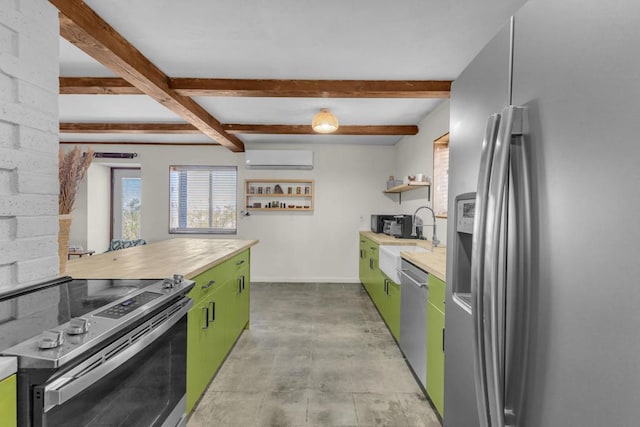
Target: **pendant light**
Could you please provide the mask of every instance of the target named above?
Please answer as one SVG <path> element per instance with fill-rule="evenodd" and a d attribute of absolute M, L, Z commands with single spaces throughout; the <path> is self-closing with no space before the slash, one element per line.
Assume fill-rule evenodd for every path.
<path fill-rule="evenodd" d="M 326 134 L 334 132 L 338 129 L 339 125 L 338 119 L 332 114 L 328 108 L 322 108 L 319 113 L 314 116 L 312 122 L 312 128 L 315 132 L 319 133 Z"/>

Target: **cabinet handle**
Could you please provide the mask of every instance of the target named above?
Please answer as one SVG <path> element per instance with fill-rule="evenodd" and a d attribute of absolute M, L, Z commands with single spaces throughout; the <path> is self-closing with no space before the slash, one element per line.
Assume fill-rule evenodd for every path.
<path fill-rule="evenodd" d="M 444 354 L 445 350 L 445 330 L 443 327 L 442 332 L 442 351 Z"/>
<path fill-rule="evenodd" d="M 201 289 L 203 289 L 204 290 L 209 288 L 215 284 L 215 280 L 210 280 L 206 285 L 202 285 Z"/>
<path fill-rule="evenodd" d="M 361 248 L 359 252 L 360 252 L 360 258 L 364 258 L 363 254 L 363 250 Z"/>
<path fill-rule="evenodd" d="M 215 301 L 210 301 L 209 303 L 209 307 L 211 307 L 211 310 L 209 310 L 210 320 L 208 320 L 208 323 L 212 323 L 215 322 Z"/>
<path fill-rule="evenodd" d="M 373 269 L 373 259 L 370 259 L 370 269 L 374 270 Z"/>
<path fill-rule="evenodd" d="M 246 260 L 241 260 L 237 262 L 236 261 L 236 266 L 242 265 L 245 261 Z"/>
<path fill-rule="evenodd" d="M 245 277 L 243 274 L 242 279 L 242 290 L 244 293 L 245 287 Z"/>
<path fill-rule="evenodd" d="M 204 324 L 202 327 L 202 329 L 208 329 L 209 323 L 209 308 L 208 306 L 201 309 L 203 310 L 203 314 Z"/>
<path fill-rule="evenodd" d="M 370 247 L 371 250 L 375 250 L 378 248 L 374 247 Z"/>

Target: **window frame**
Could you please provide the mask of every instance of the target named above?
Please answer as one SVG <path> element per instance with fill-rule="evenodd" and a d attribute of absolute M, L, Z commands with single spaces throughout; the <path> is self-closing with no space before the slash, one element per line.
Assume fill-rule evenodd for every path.
<path fill-rule="evenodd" d="M 433 205 L 434 211 L 436 218 L 448 219 L 448 181 L 449 159 L 447 154 L 447 174 L 446 172 L 447 180 L 447 189 L 446 194 L 445 201 L 443 205 L 445 209 L 444 213 L 441 211 L 436 211 L 436 209 L 440 204 L 436 204 L 439 192 L 437 190 L 439 183 L 437 178 L 436 163 L 436 151 L 438 147 L 446 146 L 448 153 L 449 149 L 449 131 L 433 141 L 433 184 Z"/>
<path fill-rule="evenodd" d="M 117 171 L 139 171 L 140 175 L 143 172 L 141 167 L 119 167 L 110 167 L 110 198 L 109 202 L 110 206 L 109 225 L 109 239 L 110 241 L 114 239 L 114 218 L 115 220 L 114 211 L 116 202 L 115 201 L 115 193 L 116 179 L 115 174 L 116 176 Z"/>
<path fill-rule="evenodd" d="M 218 235 L 237 235 L 238 219 L 238 170 L 237 166 L 223 165 L 169 165 L 169 207 L 168 230 L 169 234 L 195 234 Z M 172 191 L 171 176 L 173 172 L 208 171 L 221 171 L 224 170 L 233 170 L 235 177 L 235 181 L 233 191 L 235 204 L 233 213 L 234 219 L 234 225 L 233 229 L 204 227 L 195 228 L 190 228 L 172 227 Z M 209 217 L 211 223 L 212 199 L 213 189 L 211 179 L 211 174 L 209 174 L 209 193 L 208 197 Z M 178 193 L 178 211 L 180 211 L 180 198 Z"/>

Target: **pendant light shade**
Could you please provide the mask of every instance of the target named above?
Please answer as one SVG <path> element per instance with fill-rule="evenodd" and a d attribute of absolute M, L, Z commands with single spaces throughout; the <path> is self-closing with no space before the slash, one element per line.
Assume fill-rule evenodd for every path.
<path fill-rule="evenodd" d="M 314 116 L 312 122 L 312 127 L 315 132 L 325 134 L 334 132 L 338 129 L 339 125 L 338 119 L 326 108 L 322 108 L 319 113 Z"/>

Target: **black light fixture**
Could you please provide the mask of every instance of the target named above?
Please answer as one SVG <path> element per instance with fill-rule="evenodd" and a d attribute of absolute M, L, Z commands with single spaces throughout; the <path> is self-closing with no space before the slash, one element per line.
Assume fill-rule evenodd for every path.
<path fill-rule="evenodd" d="M 136 153 L 128 153 L 106 152 L 94 152 L 94 158 L 103 158 L 124 159 L 131 159 L 136 157 L 139 155 Z"/>

